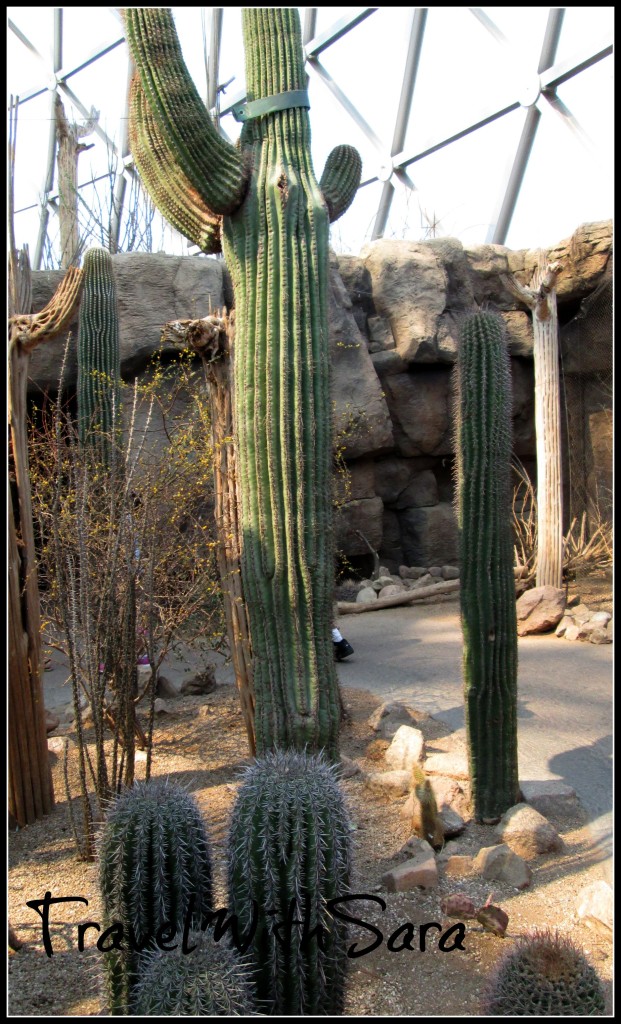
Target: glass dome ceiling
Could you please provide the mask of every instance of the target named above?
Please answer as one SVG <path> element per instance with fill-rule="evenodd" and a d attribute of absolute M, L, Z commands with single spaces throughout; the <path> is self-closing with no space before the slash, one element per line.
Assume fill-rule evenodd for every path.
<path fill-rule="evenodd" d="M 550 246 L 572 233 L 580 223 L 613 217 L 613 7 L 373 8 L 300 8 L 308 72 L 315 172 L 319 178 L 329 151 L 341 141 L 356 145 L 363 159 L 362 183 L 351 209 L 332 227 L 332 244 L 336 251 L 358 253 L 365 243 L 379 236 L 415 240 L 451 235 L 470 245 L 493 241 L 514 248 Z M 59 266 L 57 117 L 63 117 L 81 139 L 78 173 L 80 233 L 83 244 L 100 244 L 123 251 L 133 248 L 183 254 L 198 252 L 153 210 L 141 189 L 127 144 L 128 56 L 120 17 L 116 8 L 66 8 L 8 7 L 8 98 L 18 99 L 15 156 L 15 244 L 29 246 L 33 269 Z M 208 108 L 219 115 L 221 131 L 233 141 L 241 130 L 230 111 L 244 95 L 244 63 L 240 8 L 172 8 L 186 63 Z"/>

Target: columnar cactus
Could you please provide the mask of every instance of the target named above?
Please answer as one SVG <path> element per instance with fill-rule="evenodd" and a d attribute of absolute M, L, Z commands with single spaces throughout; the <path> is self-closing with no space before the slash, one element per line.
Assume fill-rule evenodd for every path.
<path fill-rule="evenodd" d="M 517 631 L 511 521 L 510 468 L 511 446 L 511 378 L 501 319 L 492 313 L 479 313 L 467 318 L 463 325 L 457 363 L 457 403 L 456 414 L 457 494 L 461 576 L 460 595 L 464 650 L 463 661 L 466 727 L 474 812 L 478 820 L 494 822 L 519 799 L 517 744 Z"/>
<path fill-rule="evenodd" d="M 197 928 L 212 909 L 212 870 L 208 837 L 196 802 L 185 790 L 166 781 L 136 782 L 131 789 L 124 790 L 109 811 L 102 830 L 99 849 L 99 882 L 106 924 L 123 925 L 123 950 L 112 949 L 105 954 L 104 963 L 106 992 L 111 1015 L 128 1013 L 139 964 L 139 952 L 127 944 L 146 950 L 155 948 L 159 928 L 168 924 L 172 934 L 185 927 L 186 914 Z"/>
<path fill-rule="evenodd" d="M 167 949 L 147 952 L 141 957 L 136 985 L 132 997 L 131 1010 L 132 1016 L 233 1016 L 252 1015 L 254 1011 L 253 982 L 250 969 L 222 939 L 216 942 L 210 932 L 198 932 L 190 930 L 187 935 L 180 933 L 170 943 Z"/>
<path fill-rule="evenodd" d="M 256 967 L 256 992 L 260 1007 L 272 1015 L 342 1015 L 346 964 L 346 927 L 330 915 L 327 902 L 349 892 L 351 868 L 350 822 L 333 769 L 322 756 L 293 751 L 268 753 L 248 769 L 233 810 L 229 840 L 229 909 L 238 915 L 240 936 L 252 935 L 253 913 L 258 923 L 249 951 Z"/>
<path fill-rule="evenodd" d="M 584 955 L 571 941 L 548 929 L 541 929 L 519 938 L 514 947 L 501 960 L 488 982 L 482 1002 L 482 1014 L 494 1016 L 572 1016 L 605 1015 L 605 1001 L 603 987 L 597 974 Z"/>
<path fill-rule="evenodd" d="M 120 364 L 119 331 L 116 288 L 110 253 L 96 246 L 86 252 L 83 265 L 83 289 L 79 318 L 78 349 L 78 424 L 79 436 L 82 443 L 92 445 L 106 467 L 111 466 L 111 454 L 120 418 Z"/>
<path fill-rule="evenodd" d="M 169 205 L 185 194 L 184 215 L 189 219 L 199 199 L 209 214 L 222 215 L 222 245 L 235 292 L 236 318 L 234 408 L 241 497 L 242 577 L 250 622 L 256 702 L 256 737 L 258 753 L 281 747 L 321 749 L 336 757 L 340 709 L 330 630 L 334 576 L 331 491 L 332 447 L 327 297 L 329 222 L 348 209 L 360 181 L 361 161 L 354 148 L 339 145 L 330 156 L 319 186 L 315 178 L 310 153 L 310 131 L 303 50 L 297 8 L 242 8 L 248 105 L 236 115 L 244 122 L 239 147 L 232 146 L 218 134 L 185 67 L 169 9 L 130 8 L 124 11 L 127 38 L 140 80 L 143 108 L 148 109 L 165 148 L 155 153 L 146 187 L 166 191 Z M 136 132 L 144 137 L 149 125 L 145 114 L 134 113 L 145 125 Z"/>

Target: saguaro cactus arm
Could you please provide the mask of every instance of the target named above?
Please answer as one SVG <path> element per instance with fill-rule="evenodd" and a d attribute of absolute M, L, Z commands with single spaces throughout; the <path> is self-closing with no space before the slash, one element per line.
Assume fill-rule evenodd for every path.
<path fill-rule="evenodd" d="M 360 183 L 362 163 L 359 153 L 355 148 L 348 145 L 339 145 L 332 150 L 327 159 L 319 184 L 320 189 L 328 208 L 330 224 L 334 222 L 345 213 L 353 201 Z"/>
<path fill-rule="evenodd" d="M 170 9 L 128 8 L 123 10 L 127 39 L 137 68 L 148 105 L 156 117 L 167 145 L 175 154 L 176 162 L 211 211 L 216 214 L 231 213 L 241 205 L 247 188 L 248 176 L 239 151 L 219 134 L 206 110 L 185 65 Z"/>
<path fill-rule="evenodd" d="M 221 252 L 221 217 L 216 215 L 209 209 L 176 162 L 175 155 L 166 142 L 149 108 L 139 76 L 137 73 L 132 80 L 130 95 L 129 137 L 131 150 L 138 170 L 154 203 L 167 220 L 186 237 L 206 253 L 212 254 Z"/>

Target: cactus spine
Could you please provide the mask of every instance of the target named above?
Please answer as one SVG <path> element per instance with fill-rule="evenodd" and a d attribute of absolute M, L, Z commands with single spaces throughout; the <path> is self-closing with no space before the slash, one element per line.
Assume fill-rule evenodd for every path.
<path fill-rule="evenodd" d="M 571 941 L 548 929 L 543 929 L 519 938 L 515 946 L 500 962 L 488 983 L 482 1004 L 482 1014 L 497 1016 L 562 1016 L 603 1015 L 605 1011 L 605 999 L 602 985 L 593 967 Z"/>
<path fill-rule="evenodd" d="M 139 974 L 132 999 L 131 1011 L 133 1016 L 213 1016 L 252 1015 L 254 1010 L 253 985 L 249 969 L 230 948 L 224 945 L 224 939 L 216 943 L 210 934 L 190 930 L 186 938 L 186 952 L 183 947 L 185 937 L 180 933 L 171 941 L 170 948 L 143 954 L 140 963 Z"/>
<path fill-rule="evenodd" d="M 464 648 L 463 665 L 467 738 L 474 810 L 477 820 L 495 821 L 519 799 L 517 744 L 517 633 L 511 526 L 510 471 L 511 443 L 511 378 L 501 319 L 492 313 L 477 313 L 463 323 L 457 366 L 457 493 L 461 575 L 460 597 Z"/>
<path fill-rule="evenodd" d="M 268 753 L 249 768 L 233 809 L 229 840 L 229 905 L 238 916 L 241 935 L 247 936 L 251 931 L 254 900 L 258 907 L 258 923 L 250 950 L 256 967 L 256 991 L 259 1005 L 272 1015 L 340 1015 L 343 1011 L 345 971 L 347 964 L 345 927 L 327 913 L 326 902 L 349 891 L 351 867 L 350 822 L 333 769 L 322 756 L 293 751 Z M 311 935 L 319 925 L 323 930 L 323 941 Z"/>
<path fill-rule="evenodd" d="M 83 269 L 83 289 L 79 318 L 78 349 L 78 426 L 80 441 L 93 447 L 99 456 L 103 466 L 110 467 L 117 426 L 120 421 L 120 364 L 119 331 L 116 289 L 110 254 L 102 248 L 92 248 L 85 253 Z"/>
<path fill-rule="evenodd" d="M 191 912 L 198 928 L 204 915 L 212 910 L 212 874 L 209 842 L 196 802 L 181 787 L 159 780 L 137 783 L 122 793 L 109 810 L 102 831 L 99 848 L 99 882 L 106 923 L 123 925 L 124 949 L 107 951 L 104 959 L 105 983 L 111 1015 L 127 1014 L 136 980 L 139 961 L 139 952 L 128 947 L 129 942 L 142 949 L 154 948 L 158 929 L 169 922 L 173 932 L 183 928 L 186 915 Z"/>
<path fill-rule="evenodd" d="M 250 623 L 256 703 L 256 740 L 258 753 L 281 747 L 323 749 L 336 758 L 340 710 L 330 631 L 334 572 L 331 493 L 332 451 L 327 299 L 329 220 L 341 215 L 352 201 L 360 176 L 361 160 L 353 148 L 339 145 L 329 157 L 320 190 L 311 163 L 309 114 L 305 107 L 295 106 L 249 117 L 243 125 L 239 149 L 225 142 L 215 129 L 186 70 L 169 9 L 125 9 L 126 34 L 147 103 L 167 148 L 188 184 L 186 206 L 191 206 L 190 186 L 211 213 L 222 216 L 222 246 L 235 291 L 236 319 L 234 413 L 241 490 L 242 576 Z M 247 96 L 250 103 L 307 88 L 298 9 L 246 8 L 242 10 L 246 63 Z"/>

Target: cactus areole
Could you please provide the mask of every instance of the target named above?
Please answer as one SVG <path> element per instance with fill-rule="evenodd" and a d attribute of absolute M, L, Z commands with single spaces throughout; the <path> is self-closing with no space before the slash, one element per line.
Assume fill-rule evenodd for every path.
<path fill-rule="evenodd" d="M 312 168 L 303 50 L 297 8 L 242 8 L 248 105 L 235 113 L 243 123 L 239 148 L 231 145 L 217 133 L 185 68 L 169 9 L 131 9 L 124 11 L 128 39 L 146 99 L 164 140 L 191 186 L 213 213 L 223 215 L 222 245 L 235 293 L 234 412 L 241 498 L 242 578 L 249 615 L 253 653 L 257 753 L 277 748 L 322 749 L 336 757 L 340 708 L 330 632 L 334 581 L 332 509 L 332 445 L 327 291 L 328 281 L 329 223 L 349 207 L 360 179 L 360 157 L 350 146 L 338 146 L 329 157 L 320 185 Z"/>

